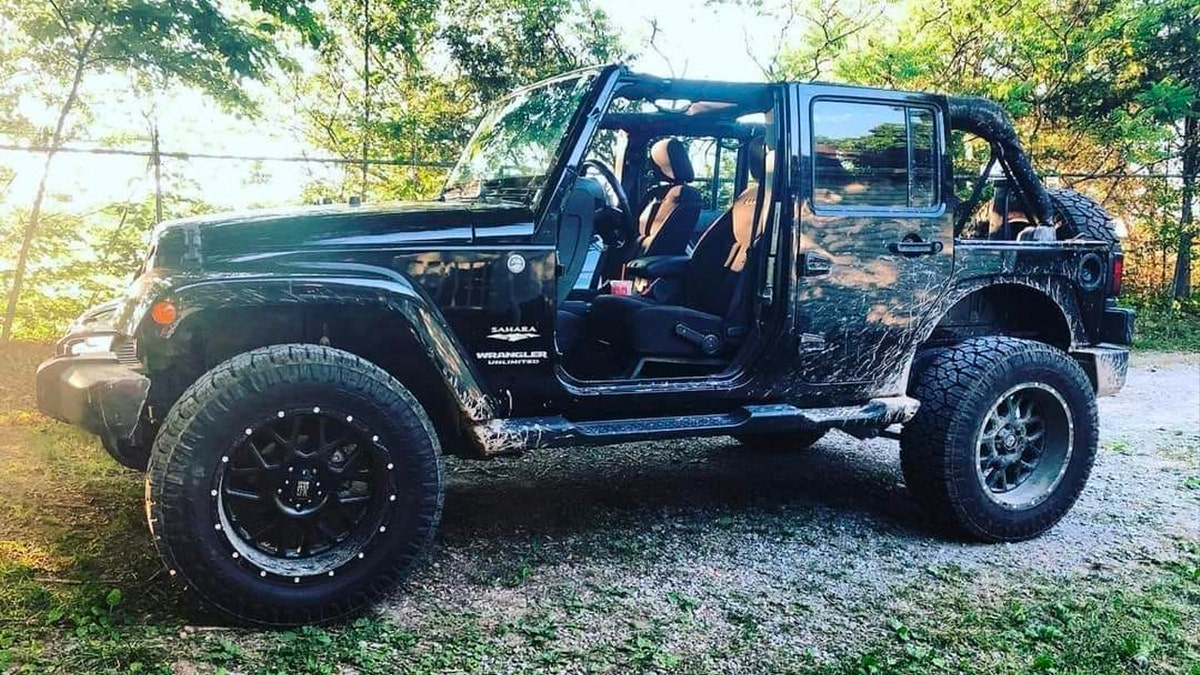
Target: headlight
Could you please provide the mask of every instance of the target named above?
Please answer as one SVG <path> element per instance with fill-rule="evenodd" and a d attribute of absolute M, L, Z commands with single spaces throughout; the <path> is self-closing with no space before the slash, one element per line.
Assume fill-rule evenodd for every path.
<path fill-rule="evenodd" d="M 77 339 L 72 340 L 65 345 L 65 352 L 70 355 L 77 356 L 88 354 L 107 353 L 112 351 L 112 346 L 115 336 L 111 334 L 102 334 L 98 335 L 83 336 Z"/>

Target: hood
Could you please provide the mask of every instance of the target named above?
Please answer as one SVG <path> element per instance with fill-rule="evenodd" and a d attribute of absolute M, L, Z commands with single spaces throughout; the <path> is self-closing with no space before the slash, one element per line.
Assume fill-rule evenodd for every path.
<path fill-rule="evenodd" d="M 157 262 L 164 267 L 188 266 L 223 260 L 245 260 L 264 254 L 332 248 L 383 246 L 408 248 L 470 243 L 478 238 L 490 239 L 501 233 L 532 233 L 533 215 L 529 208 L 519 205 L 472 202 L 441 202 L 432 201 L 363 206 L 314 206 L 282 210 L 225 213 L 165 222 L 155 232 Z"/>

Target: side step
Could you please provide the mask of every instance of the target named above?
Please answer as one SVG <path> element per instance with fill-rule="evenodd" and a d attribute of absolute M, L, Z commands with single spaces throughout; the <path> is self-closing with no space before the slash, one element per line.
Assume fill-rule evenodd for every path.
<path fill-rule="evenodd" d="M 562 416 L 527 418 L 495 419 L 473 427 L 472 431 L 481 451 L 487 456 L 538 448 L 578 445 L 600 445 L 669 438 L 726 435 L 749 433 L 778 433 L 808 429 L 837 428 L 868 433 L 898 423 L 906 422 L 915 414 L 919 404 L 915 399 L 905 396 L 872 399 L 864 405 L 827 408 L 801 408 L 788 404 L 746 405 L 725 413 L 574 422 Z"/>

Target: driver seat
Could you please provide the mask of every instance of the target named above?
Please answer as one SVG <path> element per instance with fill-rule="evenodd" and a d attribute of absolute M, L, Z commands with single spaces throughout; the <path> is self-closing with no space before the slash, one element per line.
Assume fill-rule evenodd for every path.
<path fill-rule="evenodd" d="M 654 143 L 650 150 L 650 159 L 658 183 L 647 192 L 646 203 L 639 217 L 636 245 L 631 248 L 630 260 L 643 257 L 660 255 L 675 256 L 686 255 L 686 248 L 700 216 L 702 201 L 700 191 L 688 184 L 696 178 L 685 144 L 675 138 L 664 138 Z M 585 301 L 560 299 L 556 320 L 556 343 L 560 353 L 570 352 L 580 341 L 584 333 L 584 324 L 590 305 Z"/>
<path fill-rule="evenodd" d="M 644 363 L 654 360 L 689 359 L 710 360 L 728 357 L 744 339 L 748 328 L 744 272 L 761 232 L 755 233 L 755 222 L 759 216 L 758 203 L 768 203 L 770 198 L 763 195 L 763 184 L 752 184 L 735 201 L 731 208 L 709 227 L 697 243 L 683 277 L 683 296 L 679 305 L 667 305 L 637 296 L 604 295 L 596 297 L 588 317 L 588 334 L 637 359 L 631 377 L 637 377 Z M 773 164 L 773 153 L 767 152 L 764 158 L 767 171 Z"/>
<path fill-rule="evenodd" d="M 764 152 L 761 144 L 751 145 L 751 169 L 759 183 L 752 183 L 735 199 L 731 208 L 707 229 L 697 243 L 683 277 L 683 297 L 678 305 L 667 305 L 633 295 L 599 295 L 588 314 L 588 334 L 621 352 L 636 358 L 630 377 L 637 377 L 643 365 L 654 360 L 710 360 L 727 358 L 742 343 L 748 330 L 744 271 L 763 232 L 756 232 L 755 222 L 762 217 L 757 205 L 769 203 L 769 173 L 774 164 L 774 153 Z M 756 160 L 757 153 L 763 153 L 761 162 Z"/>
<path fill-rule="evenodd" d="M 700 216 L 702 201 L 700 191 L 688 184 L 696 178 L 684 143 L 675 138 L 664 138 L 654 143 L 650 150 L 650 158 L 658 183 L 647 192 L 645 205 L 639 217 L 637 245 L 631 258 L 662 255 L 683 255 Z"/>

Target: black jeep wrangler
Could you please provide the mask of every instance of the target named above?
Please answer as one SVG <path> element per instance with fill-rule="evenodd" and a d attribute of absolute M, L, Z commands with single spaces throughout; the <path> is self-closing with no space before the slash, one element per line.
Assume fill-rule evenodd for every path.
<path fill-rule="evenodd" d="M 228 616 L 267 625 L 334 620 L 371 602 L 415 565 L 435 534 L 443 502 L 443 453 L 483 459 L 542 447 L 727 434 L 746 444 L 802 448 L 831 430 L 899 438 L 907 488 L 933 518 L 979 540 L 1012 541 L 1037 536 L 1063 517 L 1083 489 L 1097 449 L 1097 398 L 1123 386 L 1134 315 L 1115 306 L 1123 265 L 1111 220 L 1089 197 L 1043 186 L 1000 108 L 983 100 L 819 84 L 734 83 L 660 79 L 613 66 L 577 71 L 512 93 L 487 112 L 436 201 L 212 216 L 167 223 L 156 230 L 145 264 L 123 298 L 82 314 L 37 376 L 40 409 L 97 434 L 118 462 L 147 471 L 146 506 L 154 541 L 171 575 Z M 991 154 L 986 168 L 957 195 L 952 160 L 964 134 Z"/>

